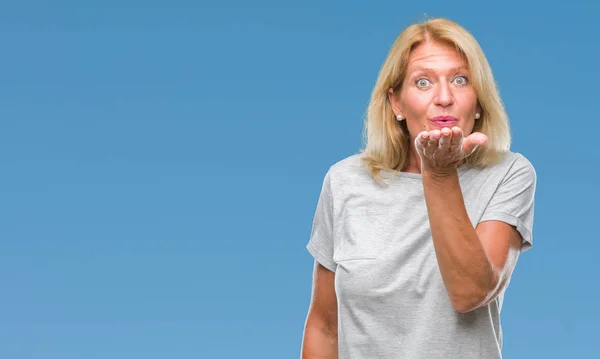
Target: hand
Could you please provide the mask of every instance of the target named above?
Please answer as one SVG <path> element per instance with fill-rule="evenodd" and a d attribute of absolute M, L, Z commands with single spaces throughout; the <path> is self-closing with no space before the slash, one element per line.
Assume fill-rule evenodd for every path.
<path fill-rule="evenodd" d="M 415 140 L 415 147 L 421 159 L 421 168 L 422 172 L 426 171 L 438 175 L 446 175 L 456 170 L 458 164 L 465 158 L 471 155 L 479 145 L 486 145 L 488 138 L 484 133 L 475 132 L 464 139 L 463 130 L 456 126 L 451 129 L 445 127 L 440 130 L 424 131 L 418 134 Z"/>

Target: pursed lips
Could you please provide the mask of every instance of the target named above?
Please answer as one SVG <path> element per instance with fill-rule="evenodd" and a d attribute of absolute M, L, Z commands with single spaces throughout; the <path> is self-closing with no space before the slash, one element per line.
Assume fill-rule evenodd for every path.
<path fill-rule="evenodd" d="M 458 119 L 452 116 L 438 116 L 431 118 L 429 121 L 433 124 L 439 127 L 445 127 L 452 126 L 458 123 Z"/>

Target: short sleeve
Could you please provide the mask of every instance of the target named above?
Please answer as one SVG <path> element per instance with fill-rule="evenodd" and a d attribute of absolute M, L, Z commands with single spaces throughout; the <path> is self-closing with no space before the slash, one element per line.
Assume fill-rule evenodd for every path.
<path fill-rule="evenodd" d="M 315 260 L 331 271 L 335 272 L 336 268 L 336 264 L 333 259 L 333 235 L 334 231 L 333 214 L 333 206 L 330 183 L 330 171 L 328 171 L 323 181 L 322 186 L 313 220 L 310 238 L 306 248 Z"/>
<path fill-rule="evenodd" d="M 529 250 L 532 246 L 533 240 L 534 201 L 536 186 L 536 173 L 534 168 L 530 162 L 523 156 L 519 154 L 517 158 L 513 163 L 509 171 L 495 192 L 482 217 L 481 222 L 489 220 L 497 220 L 505 222 L 515 227 L 521 235 L 523 239 L 521 252 Z"/>

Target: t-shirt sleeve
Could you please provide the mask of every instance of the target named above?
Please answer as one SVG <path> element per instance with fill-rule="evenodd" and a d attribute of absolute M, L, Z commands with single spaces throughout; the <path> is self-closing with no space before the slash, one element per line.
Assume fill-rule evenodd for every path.
<path fill-rule="evenodd" d="M 330 183 L 330 171 L 328 171 L 323 181 L 322 186 L 313 220 L 310 238 L 306 248 L 315 259 L 318 262 L 328 269 L 335 272 L 337 266 L 333 259 L 333 250 L 334 246 L 333 235 L 334 231 L 333 214 L 333 206 Z"/>
<path fill-rule="evenodd" d="M 533 242 L 532 232 L 533 230 L 534 208 L 534 201 L 536 186 L 536 173 L 534 168 L 530 162 L 523 156 L 520 153 L 502 182 L 497 189 L 486 209 L 480 222 L 488 220 L 497 220 L 505 222 L 515 227 L 522 237 L 522 252 L 529 250 L 532 246 Z"/>

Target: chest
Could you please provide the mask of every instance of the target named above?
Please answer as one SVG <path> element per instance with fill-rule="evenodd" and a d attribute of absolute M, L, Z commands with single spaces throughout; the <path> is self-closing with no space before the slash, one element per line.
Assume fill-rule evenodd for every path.
<path fill-rule="evenodd" d="M 337 264 L 336 281 L 339 293 L 355 297 L 380 297 L 397 293 L 410 294 L 417 298 L 432 292 L 439 293 L 443 288 L 430 228 L 428 212 L 421 184 L 395 191 L 366 193 L 361 190 L 347 192 L 345 200 L 337 203 L 334 219 L 334 260 Z M 474 226 L 481 217 L 487 200 L 483 194 L 474 187 L 463 189 L 466 210 Z"/>

